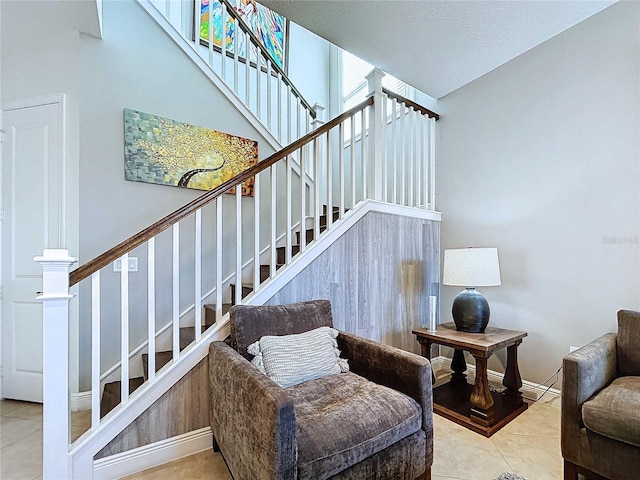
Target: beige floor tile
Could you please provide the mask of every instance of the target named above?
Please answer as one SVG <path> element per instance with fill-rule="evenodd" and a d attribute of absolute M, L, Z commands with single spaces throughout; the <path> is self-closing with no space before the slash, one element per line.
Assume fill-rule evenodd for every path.
<path fill-rule="evenodd" d="M 42 423 L 37 421 L 2 416 L 0 419 L 0 448 L 3 448 L 32 434 L 36 432 L 42 432 Z"/>
<path fill-rule="evenodd" d="M 38 421 L 42 422 L 42 404 L 9 400 L 0 400 L 0 415 L 3 416 Z"/>
<path fill-rule="evenodd" d="M 492 438 L 502 435 L 507 434 L 528 435 L 532 436 L 556 438 L 560 438 L 560 410 L 554 406 L 536 403 L 529 406 L 528 409 L 496 433 Z"/>
<path fill-rule="evenodd" d="M 488 439 L 437 415 L 434 414 L 434 462 L 431 474 L 468 480 L 492 480 L 502 473 L 509 470 L 509 466 L 493 443 Z"/>
<path fill-rule="evenodd" d="M 0 477 L 4 480 L 20 480 L 25 479 L 32 480 L 42 473 L 42 431 L 37 431 L 20 440 L 0 449 Z"/>
<path fill-rule="evenodd" d="M 493 443 L 509 465 L 509 470 L 533 480 L 556 480 L 562 477 L 562 459 L 560 447 L 560 438 L 541 437 L 526 435 L 497 434 L 490 438 Z"/>
<path fill-rule="evenodd" d="M 91 428 L 91 410 L 81 410 L 72 412 L 71 417 L 71 440 L 72 442 L 79 438 L 84 433 Z"/>
<path fill-rule="evenodd" d="M 537 404 L 540 404 L 549 405 L 559 409 L 561 408 L 561 396 L 546 394 L 548 395 L 545 395 L 537 401 Z"/>
<path fill-rule="evenodd" d="M 165 478 L 175 480 L 231 480 L 231 477 L 220 454 L 215 454 L 211 448 L 202 452 L 132 475 L 123 478 L 130 480 L 149 480 L 161 478 Z"/>

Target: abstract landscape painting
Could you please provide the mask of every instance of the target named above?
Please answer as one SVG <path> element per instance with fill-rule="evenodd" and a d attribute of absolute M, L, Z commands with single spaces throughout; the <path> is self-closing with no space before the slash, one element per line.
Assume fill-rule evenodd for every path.
<path fill-rule="evenodd" d="M 258 147 L 256 141 L 185 123 L 130 109 L 124 109 L 125 165 L 125 179 L 129 180 L 203 190 L 210 190 L 230 179 L 254 165 L 258 157 Z M 253 178 L 242 184 L 242 194 L 253 196 Z"/>
<path fill-rule="evenodd" d="M 253 0 L 229 0 L 235 10 L 248 26 L 268 52 L 273 60 L 280 68 L 284 69 L 285 59 L 286 21 L 284 17 Z M 207 43 L 211 35 L 214 46 L 222 47 L 222 6 L 220 0 L 200 0 L 200 38 Z M 236 40 L 236 29 L 235 20 L 230 16 L 226 16 L 225 43 L 227 51 L 234 52 L 236 48 L 234 42 L 238 40 L 238 53 L 240 57 L 246 58 L 246 49 L 244 35 L 241 33 Z M 250 60 L 255 63 L 256 53 L 251 51 Z M 214 27 L 210 33 L 210 26 Z"/>

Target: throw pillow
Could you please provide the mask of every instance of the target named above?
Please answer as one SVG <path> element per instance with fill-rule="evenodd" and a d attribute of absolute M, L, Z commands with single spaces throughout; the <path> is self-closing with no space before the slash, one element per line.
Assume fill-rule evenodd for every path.
<path fill-rule="evenodd" d="M 617 346 L 618 366 L 619 372 L 623 375 L 640 375 L 640 312 L 625 310 L 618 311 L 618 327 Z"/>
<path fill-rule="evenodd" d="M 340 352 L 337 345 L 338 330 L 325 326 L 299 334 L 279 336 L 263 336 L 256 342 L 248 346 L 248 353 L 255 356 L 251 363 L 279 385 L 284 388 L 325 376 L 349 371 L 347 360 L 339 358 Z"/>

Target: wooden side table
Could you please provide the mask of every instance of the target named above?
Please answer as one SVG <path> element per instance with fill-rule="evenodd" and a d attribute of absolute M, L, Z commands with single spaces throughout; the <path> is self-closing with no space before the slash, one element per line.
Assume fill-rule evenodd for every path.
<path fill-rule="evenodd" d="M 457 331 L 454 322 L 439 325 L 435 333 L 422 328 L 412 330 L 421 346 L 421 355 L 431 360 L 431 345 L 438 344 L 456 349 L 451 363 L 452 373 L 450 382 L 433 389 L 434 412 L 474 431 L 489 437 L 528 408 L 520 391 L 522 384 L 517 362 L 517 348 L 528 333 L 492 327 L 487 327 L 484 333 L 470 333 Z M 503 383 L 506 389 L 503 393 L 492 392 L 489 387 L 487 372 L 487 361 L 493 352 L 507 347 L 507 363 Z M 476 365 L 475 381 L 473 385 L 467 384 L 465 372 L 466 366 L 463 351 L 468 351 L 473 355 Z"/>

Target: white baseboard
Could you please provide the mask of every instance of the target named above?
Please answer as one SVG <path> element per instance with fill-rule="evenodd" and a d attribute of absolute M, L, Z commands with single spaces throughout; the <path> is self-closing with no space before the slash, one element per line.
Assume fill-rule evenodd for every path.
<path fill-rule="evenodd" d="M 94 461 L 94 480 L 103 480 L 119 478 L 147 469 L 161 465 L 168 462 L 212 448 L 212 433 L 209 426 L 204 428 L 121 453 Z"/>
<path fill-rule="evenodd" d="M 91 409 L 91 391 L 85 391 L 87 392 L 71 393 L 70 398 L 70 405 L 71 411 L 87 410 Z"/>
<path fill-rule="evenodd" d="M 536 401 L 544 394 L 548 397 L 561 398 L 561 391 L 557 389 L 547 387 L 547 386 L 524 380 L 522 380 L 523 385 L 521 389 L 524 398 L 528 400 Z M 487 374 L 490 384 L 502 386 L 502 382 L 504 377 L 504 373 L 502 373 L 487 369 Z M 438 364 L 440 368 L 446 370 L 447 376 L 450 372 L 451 359 L 443 356 L 432 358 L 432 363 Z M 467 378 L 475 378 L 475 365 L 467 365 Z"/>

